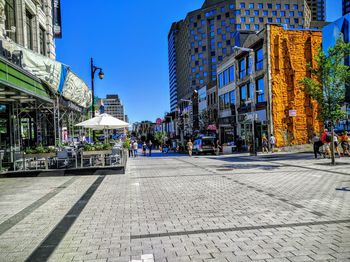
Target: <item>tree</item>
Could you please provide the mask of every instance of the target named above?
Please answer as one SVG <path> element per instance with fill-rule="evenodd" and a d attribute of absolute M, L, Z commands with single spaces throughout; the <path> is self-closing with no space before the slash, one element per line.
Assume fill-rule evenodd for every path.
<path fill-rule="evenodd" d="M 163 144 L 165 141 L 166 137 L 166 133 L 164 132 L 156 132 L 154 136 L 154 139 L 157 146 L 158 144 L 158 146 Z"/>
<path fill-rule="evenodd" d="M 345 113 L 342 109 L 345 99 L 346 86 L 349 86 L 350 80 L 350 67 L 344 64 L 345 57 L 349 55 L 350 51 L 350 43 L 345 43 L 341 37 L 339 37 L 334 47 L 330 47 L 326 53 L 320 48 L 314 59 L 315 63 L 309 66 L 310 73 L 310 77 L 305 77 L 301 82 L 304 86 L 307 93 L 318 102 L 319 108 L 319 116 L 326 124 L 326 122 L 330 123 L 332 136 L 331 151 L 332 164 L 335 165 L 334 146 L 334 124 L 345 117 Z"/>

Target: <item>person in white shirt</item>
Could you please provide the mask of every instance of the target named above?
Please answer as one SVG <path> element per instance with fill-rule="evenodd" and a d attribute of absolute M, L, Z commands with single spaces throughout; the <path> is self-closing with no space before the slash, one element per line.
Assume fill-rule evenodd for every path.
<path fill-rule="evenodd" d="M 137 157 L 138 144 L 136 140 L 133 144 L 134 156 L 135 157 Z"/>
<path fill-rule="evenodd" d="M 276 142 L 276 140 L 273 134 L 270 136 L 269 143 L 271 147 L 271 153 L 275 152 L 274 151 L 275 146 Z"/>

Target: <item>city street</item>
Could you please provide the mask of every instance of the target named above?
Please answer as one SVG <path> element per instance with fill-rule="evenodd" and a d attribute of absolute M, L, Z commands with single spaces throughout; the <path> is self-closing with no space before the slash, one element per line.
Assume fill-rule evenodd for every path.
<path fill-rule="evenodd" d="M 234 156 L 208 156 L 190 157 L 183 155 L 165 155 L 155 152 L 154 156 L 129 159 L 126 175 L 56 177 L 0 178 L 0 261 L 127 261 L 153 261 L 310 261 L 350 261 L 350 158 L 336 159 L 341 165 L 330 167 L 327 159 L 314 160 L 311 154 L 281 154 L 252 157 L 242 155 Z"/>

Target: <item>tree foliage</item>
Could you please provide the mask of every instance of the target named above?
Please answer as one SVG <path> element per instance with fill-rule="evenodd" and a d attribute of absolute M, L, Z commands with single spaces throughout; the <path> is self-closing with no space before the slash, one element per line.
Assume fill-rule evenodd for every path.
<path fill-rule="evenodd" d="M 350 51 L 350 43 L 345 43 L 341 37 L 339 37 L 334 47 L 330 47 L 326 53 L 321 49 L 319 49 L 318 53 L 314 59 L 316 63 L 308 66 L 312 77 L 305 77 L 301 82 L 304 86 L 306 91 L 311 97 L 317 101 L 320 108 L 320 116 L 322 120 L 329 121 L 333 124 L 338 120 L 345 118 L 345 112 L 341 110 L 341 109 L 344 104 L 346 87 L 350 82 L 350 73 L 349 66 L 345 65 L 344 62 L 345 57 L 349 55 Z"/>

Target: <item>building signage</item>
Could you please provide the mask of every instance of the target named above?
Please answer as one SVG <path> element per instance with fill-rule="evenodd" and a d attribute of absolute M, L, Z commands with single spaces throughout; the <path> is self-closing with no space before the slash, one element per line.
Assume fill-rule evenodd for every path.
<path fill-rule="evenodd" d="M 0 55 L 7 60 L 20 67 L 23 68 L 23 52 L 20 50 L 16 50 L 11 52 L 11 50 L 5 48 L 1 39 L 0 41 Z"/>
<path fill-rule="evenodd" d="M 289 110 L 289 116 L 292 117 L 296 117 L 297 115 L 297 111 L 295 110 Z"/>
<path fill-rule="evenodd" d="M 55 38 L 62 38 L 62 30 L 61 15 L 61 11 L 60 0 L 52 0 L 52 4 L 53 10 L 52 8 L 53 22 L 53 34 Z"/>

